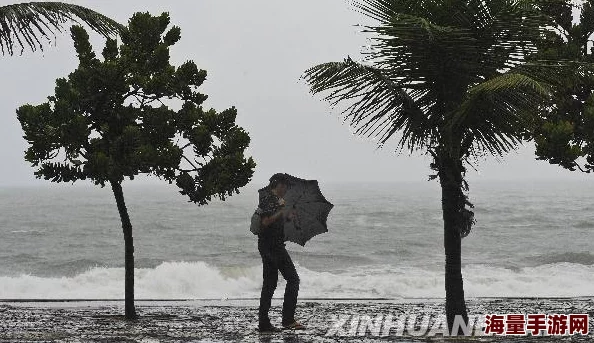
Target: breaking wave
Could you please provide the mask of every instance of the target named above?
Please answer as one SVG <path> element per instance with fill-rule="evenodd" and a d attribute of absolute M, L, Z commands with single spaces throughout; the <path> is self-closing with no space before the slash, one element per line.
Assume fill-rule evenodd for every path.
<path fill-rule="evenodd" d="M 135 271 L 136 299 L 192 299 L 259 298 L 261 283 L 261 266 L 245 267 L 216 267 L 203 262 L 165 262 L 154 268 L 140 268 Z M 390 266 L 362 266 L 339 272 L 320 272 L 297 266 L 301 281 L 299 298 L 444 298 L 443 272 Z M 466 297 L 562 297 L 593 296 L 594 266 L 563 262 L 513 269 L 483 265 L 468 265 L 463 268 Z M 95 267 L 72 277 L 40 277 L 32 275 L 23 275 L 15 277 L 0 276 L 0 299 L 122 299 L 124 295 L 124 268 Z M 283 297 L 284 280 L 280 277 L 275 297 Z"/>

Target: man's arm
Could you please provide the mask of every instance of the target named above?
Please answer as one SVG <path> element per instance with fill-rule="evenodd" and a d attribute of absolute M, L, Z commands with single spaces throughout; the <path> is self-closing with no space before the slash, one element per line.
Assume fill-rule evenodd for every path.
<path fill-rule="evenodd" d="M 261 221 L 263 227 L 266 227 L 273 223 L 281 217 L 284 217 L 285 220 L 289 221 L 296 217 L 296 211 L 292 209 L 283 208 L 272 215 L 263 217 Z"/>
<path fill-rule="evenodd" d="M 278 220 L 278 219 L 284 215 L 285 211 L 283 208 L 272 215 L 263 217 L 261 222 L 263 227 L 267 227 Z"/>

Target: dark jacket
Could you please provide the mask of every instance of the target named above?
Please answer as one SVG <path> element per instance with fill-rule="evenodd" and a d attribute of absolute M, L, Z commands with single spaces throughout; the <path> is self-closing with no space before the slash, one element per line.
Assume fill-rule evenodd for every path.
<path fill-rule="evenodd" d="M 284 221 L 281 215 L 281 217 L 267 227 L 263 227 L 259 236 L 259 242 L 268 246 L 284 246 Z M 279 197 L 276 196 L 268 186 L 259 191 L 259 207 L 262 211 L 261 216 L 262 218 L 271 216 L 284 207 L 279 205 Z"/>

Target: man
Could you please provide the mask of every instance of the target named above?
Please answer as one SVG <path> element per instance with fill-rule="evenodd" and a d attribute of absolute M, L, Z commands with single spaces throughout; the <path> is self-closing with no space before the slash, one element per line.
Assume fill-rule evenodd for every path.
<path fill-rule="evenodd" d="M 279 270 L 286 281 L 282 313 L 282 328 L 301 330 L 306 328 L 294 319 L 299 286 L 299 277 L 292 261 L 285 247 L 284 238 L 284 221 L 294 219 L 295 212 L 284 208 L 284 201 L 283 197 L 286 193 L 288 186 L 288 181 L 283 174 L 275 174 L 270 179 L 269 185 L 260 191 L 259 202 L 259 207 L 262 211 L 261 216 L 261 231 L 258 237 L 258 247 L 263 263 L 263 284 L 261 294 L 259 310 L 259 322 L 258 331 L 263 332 L 275 332 L 280 330 L 271 324 L 268 314 L 271 304 L 271 300 L 277 285 Z"/>

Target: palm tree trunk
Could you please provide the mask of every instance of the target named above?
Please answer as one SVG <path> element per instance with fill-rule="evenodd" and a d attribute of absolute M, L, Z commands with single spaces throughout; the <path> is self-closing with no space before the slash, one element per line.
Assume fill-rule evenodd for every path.
<path fill-rule="evenodd" d="M 133 320 L 137 318 L 134 302 L 134 251 L 132 231 L 132 227 L 125 203 L 122 187 L 120 181 L 110 181 L 111 186 L 115 197 L 122 224 L 125 244 L 125 315 L 126 319 Z"/>
<path fill-rule="evenodd" d="M 461 269 L 461 237 L 460 232 L 461 226 L 464 221 L 463 212 L 465 201 L 462 185 L 462 166 L 461 161 L 448 156 L 439 160 L 439 175 L 442 192 L 442 206 L 444 225 L 445 270 L 446 314 L 449 331 L 451 333 L 456 315 L 462 316 L 464 323 L 468 324 L 468 316 L 464 298 L 463 281 Z"/>

